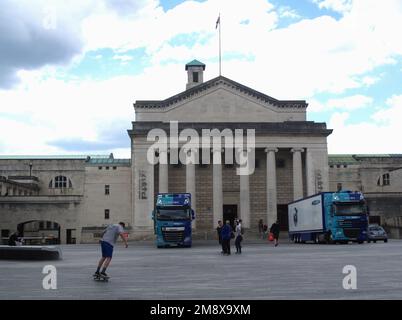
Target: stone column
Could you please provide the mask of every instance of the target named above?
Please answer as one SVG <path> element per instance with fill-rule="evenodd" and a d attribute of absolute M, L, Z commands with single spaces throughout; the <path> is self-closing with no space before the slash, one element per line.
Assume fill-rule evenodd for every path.
<path fill-rule="evenodd" d="M 142 231 L 149 230 L 153 227 L 152 212 L 155 206 L 154 200 L 154 164 L 147 160 L 153 160 L 151 159 L 147 159 L 147 145 L 138 145 L 133 150 L 132 167 L 133 165 L 133 190 L 132 197 L 133 204 L 134 228 L 138 228 Z"/>
<path fill-rule="evenodd" d="M 278 148 L 269 147 L 264 150 L 267 154 L 267 184 L 266 182 L 267 188 L 267 224 L 269 228 L 277 219 L 277 194 L 276 171 L 276 158 L 275 153 L 278 152 Z"/>
<path fill-rule="evenodd" d="M 250 193 L 249 178 L 249 174 L 240 174 L 240 217 L 242 221 L 242 225 L 245 229 L 250 227 Z M 248 151 L 244 149 L 243 153 L 244 157 L 248 157 Z M 247 159 L 247 164 L 249 163 Z"/>
<path fill-rule="evenodd" d="M 82 235 L 82 228 L 78 226 L 76 228 L 75 234 L 76 232 L 76 244 L 80 244 L 81 243 Z"/>
<path fill-rule="evenodd" d="M 160 150 L 159 153 L 159 193 L 168 193 L 168 151 L 166 150 Z"/>
<path fill-rule="evenodd" d="M 66 228 L 65 228 L 61 226 L 60 229 L 60 244 L 65 244 L 67 243 L 66 239 L 67 241 L 67 235 Z"/>
<path fill-rule="evenodd" d="M 301 154 L 304 150 L 301 148 L 294 148 L 290 150 L 293 154 L 293 199 L 296 200 L 303 198 L 303 186 L 302 167 L 302 161 Z"/>
<path fill-rule="evenodd" d="M 307 190 L 307 196 L 309 196 L 313 195 L 317 193 L 316 186 L 315 171 L 313 157 L 312 151 L 309 147 L 307 150 L 306 148 L 306 164 Z"/>
<path fill-rule="evenodd" d="M 215 149 L 211 152 L 213 152 L 213 217 L 212 226 L 214 229 L 218 221 L 223 219 L 223 200 L 222 177 L 222 149 Z"/>
<path fill-rule="evenodd" d="M 194 210 L 195 214 L 197 214 L 196 205 L 196 185 L 195 164 L 195 151 L 193 150 L 189 150 L 187 154 L 189 162 L 186 165 L 186 192 L 191 194 L 192 209 Z M 193 220 L 192 225 L 193 229 L 197 228 L 196 227 L 196 222 L 197 216 L 195 220 Z"/>

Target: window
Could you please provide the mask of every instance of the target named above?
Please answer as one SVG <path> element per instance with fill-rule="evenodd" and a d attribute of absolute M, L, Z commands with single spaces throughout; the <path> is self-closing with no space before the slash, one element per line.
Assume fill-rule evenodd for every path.
<path fill-rule="evenodd" d="M 383 184 L 384 186 L 389 185 L 390 185 L 390 177 L 389 173 L 385 174 L 383 176 Z"/>
<path fill-rule="evenodd" d="M 109 166 L 106 166 L 105 169 L 108 170 L 109 170 Z"/>
<path fill-rule="evenodd" d="M 342 190 L 342 183 L 337 183 L 337 190 L 338 192 Z"/>
<path fill-rule="evenodd" d="M 390 185 L 390 175 L 391 174 L 387 173 L 385 174 L 384 174 L 378 178 L 377 183 L 378 186 L 386 186 Z"/>
<path fill-rule="evenodd" d="M 341 168 L 341 164 L 340 166 L 339 164 L 335 167 L 340 168 Z"/>
<path fill-rule="evenodd" d="M 46 223 L 46 229 L 51 229 L 51 223 L 52 222 L 48 221 Z"/>
<path fill-rule="evenodd" d="M 71 180 L 64 176 L 57 176 L 49 182 L 49 188 L 55 188 L 60 189 L 67 188 L 73 188 Z"/>
<path fill-rule="evenodd" d="M 105 195 L 109 195 L 110 193 L 110 185 L 105 185 Z"/>
<path fill-rule="evenodd" d="M 98 170 L 102 170 L 102 166 L 100 166 L 99 165 Z"/>
<path fill-rule="evenodd" d="M 104 211 L 104 215 L 106 220 L 110 219 L 110 210 L 109 209 L 105 209 Z"/>
<path fill-rule="evenodd" d="M 198 83 L 199 81 L 198 72 L 193 72 L 193 82 Z"/>
<path fill-rule="evenodd" d="M 57 176 L 55 179 L 55 183 L 54 187 L 57 188 L 67 188 L 67 178 L 64 176 Z"/>
<path fill-rule="evenodd" d="M 113 170 L 116 170 L 118 168 L 115 166 L 113 166 Z"/>

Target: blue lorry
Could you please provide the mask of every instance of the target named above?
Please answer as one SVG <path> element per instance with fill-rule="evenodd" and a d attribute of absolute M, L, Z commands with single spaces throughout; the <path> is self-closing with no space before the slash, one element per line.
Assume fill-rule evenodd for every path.
<path fill-rule="evenodd" d="M 292 202 L 288 206 L 289 230 L 289 236 L 291 240 L 297 243 L 303 243 L 307 241 L 311 241 L 317 243 L 347 243 L 350 241 L 361 243 L 368 240 L 368 209 L 363 194 L 360 192 L 345 191 L 335 192 L 324 192 Z"/>
<path fill-rule="evenodd" d="M 152 213 L 152 217 L 154 222 L 154 230 L 156 237 L 156 244 L 158 248 L 168 247 L 172 246 L 191 247 L 192 243 L 192 221 L 195 217 L 191 204 L 191 193 L 158 193 L 155 208 Z"/>

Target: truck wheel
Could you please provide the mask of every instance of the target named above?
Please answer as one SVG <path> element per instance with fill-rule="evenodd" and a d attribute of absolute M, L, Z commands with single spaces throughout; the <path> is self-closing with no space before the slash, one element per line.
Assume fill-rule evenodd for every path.
<path fill-rule="evenodd" d="M 363 244 L 364 241 L 358 241 L 358 244 Z"/>
<path fill-rule="evenodd" d="M 388 241 L 388 239 L 384 239 L 384 243 L 387 243 Z"/>
<path fill-rule="evenodd" d="M 375 240 L 372 242 L 376 243 L 378 241 Z"/>
<path fill-rule="evenodd" d="M 367 240 L 368 243 L 371 243 L 371 240 Z"/>

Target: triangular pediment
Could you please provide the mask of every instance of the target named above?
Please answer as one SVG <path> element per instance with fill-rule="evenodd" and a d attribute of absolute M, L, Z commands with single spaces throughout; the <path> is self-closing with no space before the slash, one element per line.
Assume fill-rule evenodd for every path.
<path fill-rule="evenodd" d="M 299 121 L 305 119 L 305 110 L 307 106 L 306 101 L 284 101 L 278 100 L 224 77 L 220 76 L 185 91 L 162 101 L 137 101 L 134 106 L 136 110 L 137 120 L 160 120 L 167 121 L 171 120 L 201 122 L 220 122 L 224 121 L 229 122 L 247 121 L 254 122 L 275 122 L 290 121 L 294 120 Z"/>

